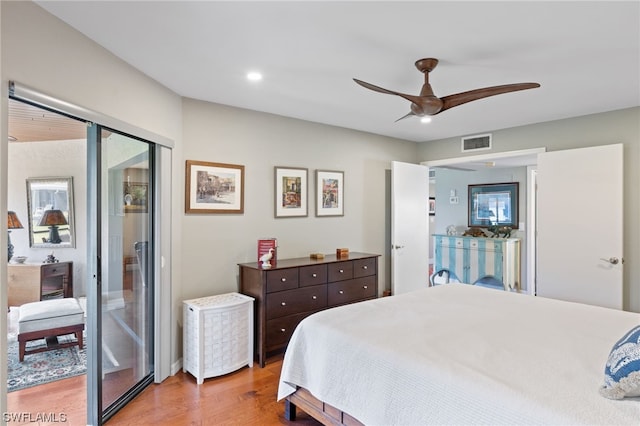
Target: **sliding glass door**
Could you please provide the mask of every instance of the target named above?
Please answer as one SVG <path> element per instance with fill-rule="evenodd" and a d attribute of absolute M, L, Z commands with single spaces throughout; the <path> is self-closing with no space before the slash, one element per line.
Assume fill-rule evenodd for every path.
<path fill-rule="evenodd" d="M 155 379 L 158 383 L 171 374 L 171 352 L 169 330 L 171 326 L 171 271 L 169 259 L 171 248 L 171 140 L 127 123 L 50 96 L 14 82 L 9 82 L 9 98 L 82 122 L 71 135 L 69 125 L 57 126 L 41 119 L 46 116 L 38 111 L 32 119 L 24 120 L 29 128 L 42 120 L 46 131 L 39 132 L 49 141 L 86 139 L 86 167 L 62 169 L 61 176 L 74 171 L 78 183 L 86 178 L 86 206 L 82 202 L 82 196 L 76 198 L 76 207 L 86 218 L 86 229 L 76 229 L 78 246 L 86 245 L 85 255 L 75 259 L 85 273 L 75 275 L 74 297 L 82 298 L 86 295 L 87 403 L 86 425 L 100 425 Z"/>
<path fill-rule="evenodd" d="M 88 257 L 94 259 L 95 283 L 88 289 L 89 309 L 94 308 L 97 313 L 90 329 L 95 339 L 89 338 L 89 407 L 93 402 L 102 414 L 101 419 L 88 419 L 90 424 L 98 424 L 107 419 L 144 387 L 153 380 L 154 365 L 153 318 L 154 283 L 152 259 L 154 246 L 153 234 L 153 144 L 97 125 L 92 125 L 89 131 L 90 145 L 95 145 L 95 152 L 89 152 L 88 157 L 94 161 L 94 171 L 90 166 L 89 179 L 96 179 L 95 187 L 100 189 L 91 198 L 95 220 L 95 235 L 99 236 L 89 249 L 93 254 Z"/>

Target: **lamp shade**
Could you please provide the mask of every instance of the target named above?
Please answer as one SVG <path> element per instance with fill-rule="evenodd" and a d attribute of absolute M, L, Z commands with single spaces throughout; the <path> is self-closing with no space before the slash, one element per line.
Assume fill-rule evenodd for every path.
<path fill-rule="evenodd" d="M 68 223 L 65 216 L 61 210 L 46 210 L 43 214 L 42 218 L 38 224 L 38 226 L 52 226 L 65 225 Z"/>
<path fill-rule="evenodd" d="M 8 211 L 8 224 L 7 228 L 10 229 L 22 229 L 23 227 L 15 212 L 13 211 Z"/>

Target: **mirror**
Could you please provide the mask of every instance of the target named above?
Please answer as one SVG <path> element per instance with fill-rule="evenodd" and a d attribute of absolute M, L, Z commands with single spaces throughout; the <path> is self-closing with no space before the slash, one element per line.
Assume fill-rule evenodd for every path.
<path fill-rule="evenodd" d="M 29 234 L 30 248 L 75 248 L 73 189 L 72 177 L 51 177 L 49 178 L 30 178 L 26 179 L 27 187 L 27 197 L 29 221 Z"/>

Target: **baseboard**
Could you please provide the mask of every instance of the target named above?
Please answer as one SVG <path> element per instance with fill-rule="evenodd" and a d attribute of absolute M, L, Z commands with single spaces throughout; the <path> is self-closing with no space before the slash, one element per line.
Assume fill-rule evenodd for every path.
<path fill-rule="evenodd" d="M 181 357 L 180 359 L 179 359 L 171 365 L 171 374 L 172 376 L 178 373 L 182 368 L 183 362 Z"/>

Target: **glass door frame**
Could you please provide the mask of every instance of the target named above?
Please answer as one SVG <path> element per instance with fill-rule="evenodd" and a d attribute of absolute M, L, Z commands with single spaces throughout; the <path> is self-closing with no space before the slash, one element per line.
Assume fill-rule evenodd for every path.
<path fill-rule="evenodd" d="M 155 152 L 152 143 L 94 123 L 88 123 L 87 176 L 88 188 L 96 188 L 88 198 L 87 219 L 90 228 L 88 234 L 95 237 L 90 239 L 87 245 L 87 264 L 91 279 L 87 288 L 87 311 L 97 313 L 87 318 L 88 375 L 87 380 L 87 408 L 88 424 L 101 424 L 105 422 L 129 402 L 147 386 L 154 381 L 155 356 L 153 344 L 148 345 L 150 371 L 134 383 L 105 407 L 104 389 L 103 352 L 105 326 L 102 322 L 103 318 L 103 299 L 104 291 L 112 291 L 108 286 L 103 286 L 103 278 L 114 271 L 107 271 L 114 259 L 109 259 L 109 254 L 119 252 L 117 247 L 105 246 L 104 231 L 112 232 L 103 227 L 111 217 L 109 212 L 119 210 L 113 204 L 118 202 L 121 188 L 113 180 L 109 170 L 103 170 L 103 154 L 108 148 L 102 138 L 104 130 L 122 137 L 148 145 L 148 160 L 149 186 L 148 190 L 149 216 L 147 225 L 149 237 L 149 261 L 145 271 L 140 271 L 147 281 L 146 291 L 154 295 L 155 283 L 153 266 L 155 246 L 153 227 L 155 218 L 154 199 Z M 147 301 L 150 314 L 143 320 L 151 324 L 151 331 L 155 328 L 154 304 L 152 299 Z M 150 341 L 154 341 L 154 336 L 151 332 Z M 108 194 L 102 192 L 106 187 Z M 111 278 L 110 283 L 116 283 Z M 107 244 L 111 244 L 109 237 Z"/>

